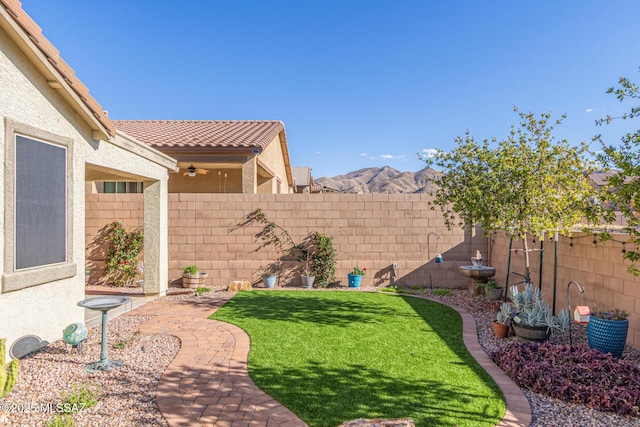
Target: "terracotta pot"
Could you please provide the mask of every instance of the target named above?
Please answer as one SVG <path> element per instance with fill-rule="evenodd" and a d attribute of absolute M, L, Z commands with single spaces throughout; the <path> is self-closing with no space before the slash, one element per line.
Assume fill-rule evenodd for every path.
<path fill-rule="evenodd" d="M 507 325 L 501 324 L 496 321 L 493 321 L 493 325 L 494 331 L 497 337 L 502 338 L 506 338 L 508 335 L 509 330 L 509 326 Z"/>

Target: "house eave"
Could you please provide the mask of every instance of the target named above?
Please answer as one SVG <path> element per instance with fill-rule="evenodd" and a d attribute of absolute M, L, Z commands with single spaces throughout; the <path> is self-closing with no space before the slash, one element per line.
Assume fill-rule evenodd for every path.
<path fill-rule="evenodd" d="M 109 142 L 115 146 L 140 156 L 146 159 L 164 167 L 173 172 L 178 172 L 177 160 L 170 156 L 158 150 L 153 148 L 142 142 L 121 131 L 116 130 L 116 136 Z"/>
<path fill-rule="evenodd" d="M 69 83 L 63 76 L 54 66 L 49 59 L 36 44 L 31 37 L 21 26 L 6 7 L 0 7 L 0 26 L 8 35 L 11 39 L 27 57 L 44 77 L 51 88 L 56 90 L 62 97 L 92 130 L 92 138 L 98 140 L 109 140 L 113 134 L 86 105 L 82 99 L 73 89 Z"/>

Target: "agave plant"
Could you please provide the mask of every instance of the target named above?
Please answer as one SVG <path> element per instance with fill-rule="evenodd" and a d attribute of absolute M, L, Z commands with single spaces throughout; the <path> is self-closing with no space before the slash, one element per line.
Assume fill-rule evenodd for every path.
<path fill-rule="evenodd" d="M 510 325 L 514 312 L 513 308 L 508 302 L 503 302 L 497 315 L 496 321 L 501 324 L 506 325 Z"/>
<path fill-rule="evenodd" d="M 552 335 L 559 333 L 565 333 L 568 329 L 570 322 L 569 312 L 564 308 L 556 317 L 549 306 L 542 298 L 542 292 L 538 289 L 534 289 L 532 284 L 528 282 L 521 293 L 516 286 L 512 286 L 509 291 L 509 297 L 512 302 L 515 314 L 519 323 L 531 326 L 546 326 Z"/>

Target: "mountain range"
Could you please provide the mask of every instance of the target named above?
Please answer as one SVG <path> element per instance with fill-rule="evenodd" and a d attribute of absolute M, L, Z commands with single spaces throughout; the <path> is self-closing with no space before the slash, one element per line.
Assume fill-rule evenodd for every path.
<path fill-rule="evenodd" d="M 314 180 L 315 183 L 347 193 L 430 193 L 436 188 L 432 181 L 440 176 L 441 173 L 429 167 L 417 172 L 401 172 L 388 166 L 380 168 L 373 167 L 360 169 L 346 174 L 333 177 L 322 177 Z"/>

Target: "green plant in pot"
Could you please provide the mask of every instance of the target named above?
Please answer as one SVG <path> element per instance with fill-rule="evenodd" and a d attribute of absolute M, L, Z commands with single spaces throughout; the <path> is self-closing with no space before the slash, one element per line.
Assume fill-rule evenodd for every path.
<path fill-rule="evenodd" d="M 628 330 L 629 322 L 628 318 L 630 314 L 624 310 L 615 309 L 608 311 L 592 312 L 587 327 L 587 335 L 589 347 L 597 350 L 603 353 L 610 353 L 616 357 L 621 357 L 625 346 Z"/>
<path fill-rule="evenodd" d="M 494 331 L 497 337 L 502 338 L 507 338 L 509 329 L 514 313 L 513 308 L 508 302 L 503 302 L 500 308 L 500 310 L 497 314 L 496 319 L 493 323 Z"/>
<path fill-rule="evenodd" d="M 276 260 L 266 268 L 262 268 L 259 270 L 259 274 L 263 280 L 263 284 L 268 288 L 274 288 L 277 281 L 279 265 L 277 260 Z"/>
<path fill-rule="evenodd" d="M 526 283 L 523 291 L 520 293 L 516 285 L 510 288 L 509 295 L 515 315 L 513 316 L 512 325 L 517 336 L 520 341 L 546 341 L 552 335 L 566 332 L 570 324 L 570 318 L 568 310 L 564 309 L 556 316 L 552 313 L 551 309 L 548 305 L 542 298 L 542 292 L 538 289 L 534 289 L 532 283 Z"/>
<path fill-rule="evenodd" d="M 484 292 L 488 300 L 499 300 L 502 296 L 503 290 L 504 288 L 499 286 L 496 280 L 491 278 L 484 282 L 476 283 L 475 285 L 476 289 L 484 290 Z"/>
<path fill-rule="evenodd" d="M 206 279 L 208 275 L 207 273 L 198 271 L 197 265 L 189 265 L 183 269 L 182 282 L 184 288 L 196 289 L 199 287 L 203 286 Z"/>
<path fill-rule="evenodd" d="M 301 249 L 302 254 L 301 259 L 305 266 L 301 270 L 301 282 L 303 288 L 312 288 L 315 278 L 311 271 L 311 260 L 312 254 L 309 248 L 305 249 Z"/>

